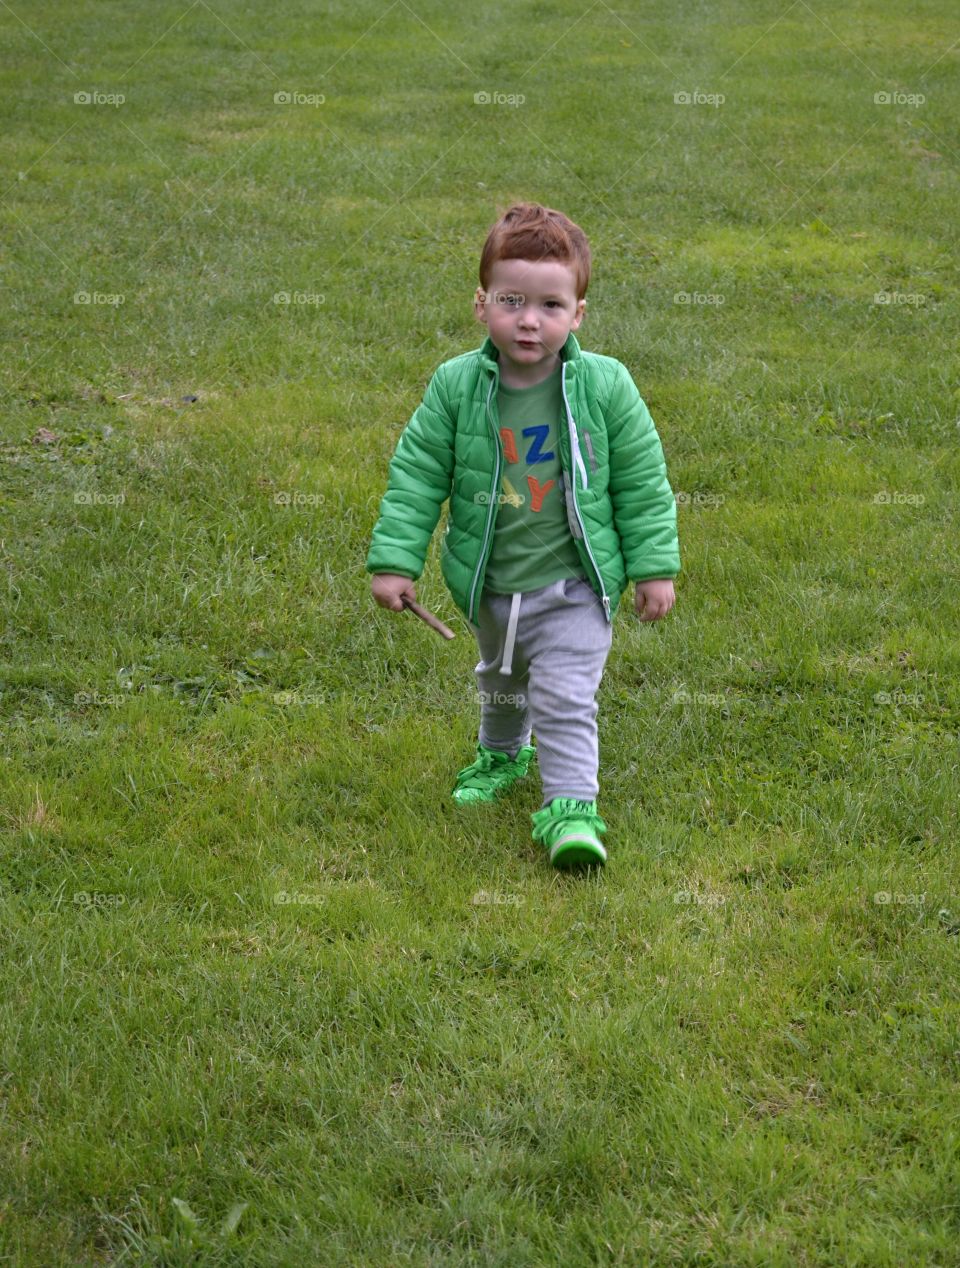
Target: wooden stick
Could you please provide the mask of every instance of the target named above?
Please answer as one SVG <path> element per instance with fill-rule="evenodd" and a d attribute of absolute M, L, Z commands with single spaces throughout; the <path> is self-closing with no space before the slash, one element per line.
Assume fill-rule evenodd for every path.
<path fill-rule="evenodd" d="M 418 603 L 412 600 L 404 594 L 402 601 L 404 607 L 409 609 L 419 618 L 442 635 L 447 640 L 455 638 L 455 633 L 437 617 Z"/>

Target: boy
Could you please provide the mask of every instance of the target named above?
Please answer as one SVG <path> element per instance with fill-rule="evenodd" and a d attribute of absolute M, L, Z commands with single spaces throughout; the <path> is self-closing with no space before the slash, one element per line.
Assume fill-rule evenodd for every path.
<path fill-rule="evenodd" d="M 629 579 L 636 582 L 635 608 L 642 621 L 657 621 L 675 605 L 673 579 L 680 570 L 676 508 L 656 427 L 625 366 L 613 358 L 582 351 L 573 333 L 582 321 L 592 261 L 584 231 L 561 213 L 534 203 L 517 203 L 492 226 L 481 255 L 474 314 L 489 332 L 481 347 L 440 364 L 396 447 L 366 562 L 376 603 L 397 612 L 412 598 L 444 500 L 450 503 L 441 556 L 442 576 L 477 639 L 481 659 L 475 670 L 482 707 L 476 760 L 459 772 L 452 797 L 459 803 L 491 801 L 524 777 L 536 751 L 543 787 L 543 806 L 532 817 L 534 841 L 542 842 L 554 867 L 603 864 L 608 856 L 599 836 L 607 827 L 598 814 L 597 690 L 611 644 L 613 616 Z"/>

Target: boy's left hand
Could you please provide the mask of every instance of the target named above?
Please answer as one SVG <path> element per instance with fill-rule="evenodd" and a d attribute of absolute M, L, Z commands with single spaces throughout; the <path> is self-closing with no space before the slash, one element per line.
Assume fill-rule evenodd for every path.
<path fill-rule="evenodd" d="M 668 613 L 675 604 L 675 593 L 672 579 L 652 579 L 635 582 L 635 611 L 642 621 L 656 621 Z"/>

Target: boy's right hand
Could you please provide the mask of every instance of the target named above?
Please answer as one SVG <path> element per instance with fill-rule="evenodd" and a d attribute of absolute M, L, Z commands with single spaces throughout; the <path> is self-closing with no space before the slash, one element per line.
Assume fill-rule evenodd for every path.
<path fill-rule="evenodd" d="M 400 612 L 404 610 L 403 598 L 406 597 L 415 602 L 416 594 L 412 580 L 404 576 L 393 574 L 373 574 L 371 581 L 371 588 L 373 596 L 377 604 L 391 610 Z"/>

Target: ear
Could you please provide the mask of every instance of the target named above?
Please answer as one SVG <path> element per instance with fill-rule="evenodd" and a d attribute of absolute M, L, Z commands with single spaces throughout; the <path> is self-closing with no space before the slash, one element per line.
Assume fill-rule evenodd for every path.
<path fill-rule="evenodd" d="M 575 317 L 570 328 L 574 330 L 578 329 L 585 315 L 587 301 L 584 298 L 578 301 Z"/>
<path fill-rule="evenodd" d="M 474 299 L 474 313 L 477 320 L 485 323 L 486 319 L 485 311 L 486 299 L 486 293 L 481 285 L 476 288 Z"/>

